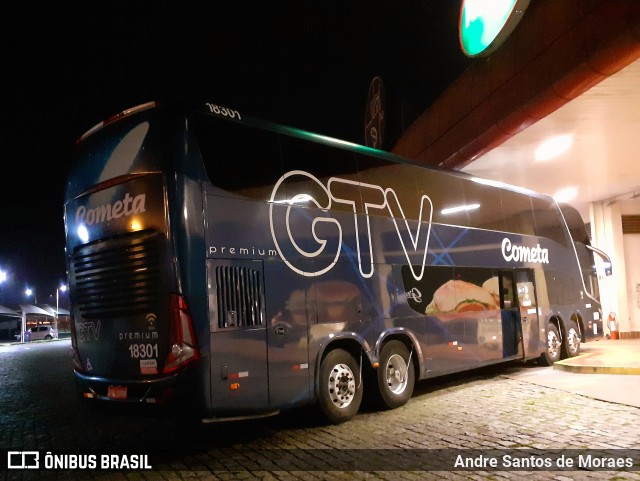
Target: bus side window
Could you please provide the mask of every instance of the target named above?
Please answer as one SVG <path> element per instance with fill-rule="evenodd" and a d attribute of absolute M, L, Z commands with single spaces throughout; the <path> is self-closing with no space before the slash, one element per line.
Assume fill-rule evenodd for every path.
<path fill-rule="evenodd" d="M 421 197 L 418 193 L 415 176 L 413 172 L 413 166 L 395 164 L 383 159 L 358 155 L 357 159 L 358 169 L 358 180 L 362 183 L 361 192 L 363 203 L 375 205 L 386 204 L 384 191 L 388 188 L 391 195 L 387 195 L 387 201 L 394 202 L 391 206 L 387 204 L 393 211 L 395 216 L 399 218 L 403 214 L 406 219 L 417 220 L 420 215 Z M 377 215 L 387 215 L 386 210 L 371 209 L 371 212 Z M 430 218 L 430 206 L 428 212 L 423 212 L 423 220 Z M 395 203 L 395 198 L 402 211 L 401 215 Z"/>
<path fill-rule="evenodd" d="M 500 192 L 497 188 L 492 186 L 479 184 L 472 181 L 465 181 L 463 185 L 464 189 L 464 199 L 463 206 L 467 209 L 469 217 L 469 226 L 479 228 L 498 231 L 504 231 L 508 230 L 505 224 L 502 205 L 500 197 Z"/>
<path fill-rule="evenodd" d="M 194 128 L 199 150 L 210 182 L 219 189 L 219 195 L 226 195 L 225 191 L 234 196 L 239 195 L 257 200 L 268 200 L 272 193 L 273 187 L 283 173 L 279 150 L 278 135 L 267 130 L 260 130 L 250 126 L 209 117 L 194 117 Z M 247 169 L 252 170 L 249 175 Z"/>
<path fill-rule="evenodd" d="M 578 211 L 568 204 L 559 204 L 559 206 L 566 222 L 570 235 L 574 242 L 589 245 L 590 243 L 589 237 L 587 231 L 586 225 Z"/>
<path fill-rule="evenodd" d="M 431 200 L 433 204 L 433 222 L 442 224 L 468 226 L 469 224 L 469 215 L 467 210 L 462 210 L 452 211 L 448 210 L 464 204 L 464 200 L 461 194 L 463 191 L 463 183 L 461 179 L 454 176 L 439 172 L 428 171 L 416 168 L 415 176 L 418 184 L 418 195 L 427 195 Z"/>
<path fill-rule="evenodd" d="M 555 204 L 552 200 L 547 200 L 536 197 L 531 197 L 534 212 L 535 224 L 535 235 L 549 238 L 565 247 L 569 246 L 564 222 Z"/>
<path fill-rule="evenodd" d="M 536 235 L 535 228 L 535 221 L 530 197 L 524 194 L 508 191 L 501 191 L 500 194 L 505 220 L 506 230 L 510 232 L 528 235 Z"/>
<path fill-rule="evenodd" d="M 301 171 L 305 173 L 289 177 L 283 185 L 283 189 L 288 199 L 302 199 L 307 195 L 323 206 L 331 204 L 331 210 L 353 212 L 353 206 L 350 202 L 355 202 L 357 207 L 361 204 L 359 188 L 357 184 L 357 170 L 354 154 L 348 150 L 339 149 L 334 146 L 312 142 L 308 140 L 280 135 L 280 147 L 284 172 Z M 302 200 L 293 204 L 298 207 L 312 207 L 316 206 Z M 332 196 L 340 199 L 344 199 L 348 202 L 334 202 L 329 199 L 329 189 Z M 328 182 L 331 177 L 341 179 L 329 186 Z"/>

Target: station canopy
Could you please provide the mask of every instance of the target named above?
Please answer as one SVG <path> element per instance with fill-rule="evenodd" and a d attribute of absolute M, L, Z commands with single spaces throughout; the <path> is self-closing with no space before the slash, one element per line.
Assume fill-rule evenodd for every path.
<path fill-rule="evenodd" d="M 0 305 L 0 315 L 21 317 L 23 313 L 29 315 L 43 316 L 52 317 L 56 317 L 56 307 L 46 304 L 39 305 L 27 304 L 20 304 L 18 305 Z M 69 316 L 70 312 L 68 310 L 58 307 L 57 312 L 57 316 Z"/>

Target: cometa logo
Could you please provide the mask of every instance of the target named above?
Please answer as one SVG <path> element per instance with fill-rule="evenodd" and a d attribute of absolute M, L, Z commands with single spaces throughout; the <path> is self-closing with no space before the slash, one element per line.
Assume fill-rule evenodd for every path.
<path fill-rule="evenodd" d="M 542 248 L 537 243 L 536 247 L 532 247 L 513 245 L 510 239 L 504 238 L 502 242 L 502 255 L 506 261 L 529 263 L 543 263 L 548 264 L 549 260 L 548 249 Z"/>
<path fill-rule="evenodd" d="M 104 222 L 145 212 L 145 206 L 146 194 L 141 194 L 132 196 L 127 192 L 122 200 L 118 200 L 112 203 L 105 204 L 92 209 L 88 209 L 84 206 L 77 207 L 75 218 L 77 224 L 81 225 L 90 226 L 95 224 L 99 224 Z"/>

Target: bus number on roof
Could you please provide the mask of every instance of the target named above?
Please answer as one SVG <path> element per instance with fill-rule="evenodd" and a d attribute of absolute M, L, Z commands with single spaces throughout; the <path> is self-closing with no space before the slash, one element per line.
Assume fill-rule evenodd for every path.
<path fill-rule="evenodd" d="M 206 104 L 210 112 L 214 114 L 234 119 L 236 118 L 241 121 L 241 114 L 237 110 L 233 110 L 229 108 L 223 107 L 216 104 L 209 103 L 207 102 Z"/>

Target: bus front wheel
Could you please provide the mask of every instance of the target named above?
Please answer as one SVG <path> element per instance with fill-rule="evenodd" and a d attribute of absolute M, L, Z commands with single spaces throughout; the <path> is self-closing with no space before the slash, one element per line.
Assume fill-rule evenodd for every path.
<path fill-rule="evenodd" d="M 349 420 L 357 414 L 362 400 L 363 390 L 361 375 L 359 367 L 353 356 L 348 352 L 342 349 L 335 349 L 328 353 L 321 363 L 320 371 L 319 404 L 325 416 L 331 423 L 338 424 Z"/>
<path fill-rule="evenodd" d="M 550 366 L 560 359 L 562 343 L 558 329 L 556 325 L 550 322 L 547 326 L 547 345 L 545 350 L 540 359 L 540 363 L 546 366 Z"/>
<path fill-rule="evenodd" d="M 414 366 L 407 348 L 401 341 L 393 340 L 384 345 L 381 351 L 380 358 L 380 364 L 377 370 L 377 376 L 380 399 L 383 406 L 391 409 L 402 406 L 408 402 L 411 397 L 413 391 L 415 380 Z"/>

